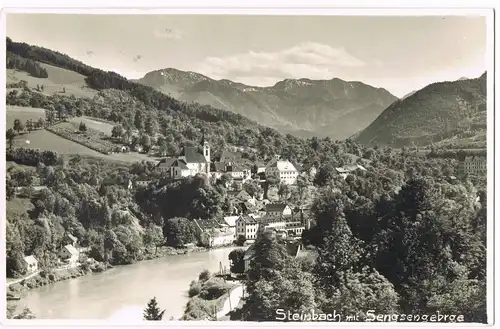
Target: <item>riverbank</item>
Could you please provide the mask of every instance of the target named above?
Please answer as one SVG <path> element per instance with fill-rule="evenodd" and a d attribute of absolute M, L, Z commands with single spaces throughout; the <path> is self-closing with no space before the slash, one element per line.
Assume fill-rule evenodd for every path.
<path fill-rule="evenodd" d="M 223 277 L 212 275 L 209 277 L 202 278 L 203 272 L 198 280 L 193 280 L 189 287 L 189 298 L 183 315 L 180 320 L 192 321 L 209 320 L 219 320 L 223 318 L 239 304 L 243 294 L 243 285 L 237 281 L 226 281 Z"/>
<path fill-rule="evenodd" d="M 8 296 L 19 296 L 22 292 L 62 281 L 71 279 L 94 273 L 99 273 L 105 271 L 114 267 L 114 266 L 98 262 L 94 265 L 86 266 L 81 266 L 69 269 L 56 269 L 49 273 L 42 271 L 32 274 L 28 277 L 14 280 L 15 283 L 7 282 L 6 286 L 7 290 L 6 291 Z M 222 246 L 213 248 L 199 247 L 198 246 L 191 249 L 183 248 L 161 247 L 156 250 L 147 250 L 144 254 L 143 258 L 131 264 L 118 265 L 121 266 L 127 266 L 144 261 L 157 259 L 165 257 L 181 255 L 186 255 L 190 253 L 196 253 L 207 252 L 218 249 L 230 248 L 232 246 Z"/>
<path fill-rule="evenodd" d="M 49 272 L 41 271 L 34 276 L 23 279 L 19 282 L 11 284 L 7 287 L 7 296 L 17 296 L 23 292 L 27 290 L 38 288 L 44 286 L 58 282 L 70 279 L 79 277 L 96 272 L 101 272 L 109 268 L 109 267 L 103 269 L 99 267 L 85 269 L 81 267 L 77 267 L 75 268 L 71 268 L 59 270 L 54 270 L 53 272 Z"/>

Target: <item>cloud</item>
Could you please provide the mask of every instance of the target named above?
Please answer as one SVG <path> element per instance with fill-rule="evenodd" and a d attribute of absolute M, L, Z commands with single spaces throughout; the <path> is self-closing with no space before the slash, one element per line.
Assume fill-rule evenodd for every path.
<path fill-rule="evenodd" d="M 292 47 L 273 52 L 257 52 L 253 51 L 222 57 L 208 57 L 197 67 L 197 71 L 215 78 L 222 78 L 256 81 L 260 78 L 263 82 L 275 81 L 285 78 L 297 78 L 330 79 L 341 73 L 351 70 L 358 70 L 366 65 L 364 61 L 350 54 L 342 47 L 336 48 L 323 44 L 311 42 L 304 42 Z"/>
<path fill-rule="evenodd" d="M 154 37 L 160 39 L 167 39 L 178 40 L 182 39 L 183 36 L 180 30 L 167 28 L 163 28 L 165 29 L 156 29 L 154 32 Z"/>

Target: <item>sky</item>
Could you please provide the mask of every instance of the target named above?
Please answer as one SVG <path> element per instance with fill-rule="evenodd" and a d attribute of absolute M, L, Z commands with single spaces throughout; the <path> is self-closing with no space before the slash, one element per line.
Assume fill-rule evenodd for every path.
<path fill-rule="evenodd" d="M 62 52 L 91 66 L 116 72 L 128 78 L 137 79 L 154 70 L 169 68 L 198 72 L 214 79 L 226 79 L 256 86 L 270 86 L 284 79 L 327 79 L 338 78 L 349 81 L 361 81 L 375 87 L 381 87 L 400 97 L 434 82 L 455 80 L 464 77 L 479 77 L 486 69 L 486 18 L 477 16 L 283 16 L 219 15 L 93 15 L 71 14 L 7 14 L 7 36 L 14 40 L 45 47 Z"/>

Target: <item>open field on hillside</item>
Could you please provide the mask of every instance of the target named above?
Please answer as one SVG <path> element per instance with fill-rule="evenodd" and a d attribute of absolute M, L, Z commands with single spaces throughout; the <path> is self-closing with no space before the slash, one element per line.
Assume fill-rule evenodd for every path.
<path fill-rule="evenodd" d="M 87 128 L 101 132 L 107 135 L 107 136 L 111 136 L 111 133 L 113 128 L 113 124 L 104 122 L 105 121 L 98 121 L 93 118 L 84 116 L 82 117 L 72 117 L 69 121 L 73 123 L 78 124 L 82 121 L 87 127 Z"/>
<path fill-rule="evenodd" d="M 68 96 L 73 95 L 76 97 L 92 97 L 97 94 L 97 91 L 89 88 L 84 80 L 85 76 L 75 72 L 50 65 L 42 63 L 39 64 L 47 70 L 48 78 L 37 78 L 32 76 L 25 72 L 12 69 L 7 69 L 7 74 L 6 83 L 16 83 L 22 80 L 27 81 L 29 88 L 36 88 L 37 85 L 43 85 L 44 89 L 43 94 L 50 95 L 63 92 L 63 88 L 65 88 L 65 93 L 63 94 Z"/>
<path fill-rule="evenodd" d="M 131 163 L 141 161 L 154 161 L 158 159 L 147 155 L 133 152 L 107 155 L 102 154 L 89 148 L 54 134 L 45 130 L 38 130 L 30 133 L 25 133 L 17 136 L 14 140 L 14 147 L 21 147 L 44 150 L 52 150 L 63 155 L 76 154 L 84 156 L 98 157 L 110 161 L 115 161 Z M 37 120 L 40 118 L 45 118 L 45 109 L 13 106 L 6 106 L 6 124 L 7 129 L 12 127 L 15 119 L 20 119 L 24 124 L 28 119 Z M 104 132 L 110 135 L 111 124 L 93 120 L 87 117 L 71 119 L 76 122 L 84 121 L 89 128 Z"/>
<path fill-rule="evenodd" d="M 19 119 L 24 124 L 29 119 L 33 120 L 37 120 L 41 118 L 45 119 L 45 110 L 40 108 L 22 107 L 6 105 L 6 129 L 12 128 L 15 119 Z"/>

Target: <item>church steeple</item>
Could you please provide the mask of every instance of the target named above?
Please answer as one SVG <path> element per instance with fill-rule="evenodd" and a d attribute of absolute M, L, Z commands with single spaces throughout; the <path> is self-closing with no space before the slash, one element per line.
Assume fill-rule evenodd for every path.
<path fill-rule="evenodd" d="M 212 162 L 211 161 L 210 147 L 209 143 L 205 137 L 205 134 L 203 130 L 201 144 L 203 152 L 203 155 L 208 163 Z"/>

